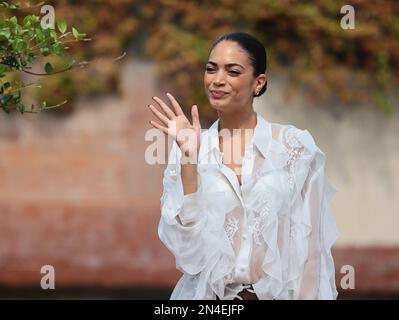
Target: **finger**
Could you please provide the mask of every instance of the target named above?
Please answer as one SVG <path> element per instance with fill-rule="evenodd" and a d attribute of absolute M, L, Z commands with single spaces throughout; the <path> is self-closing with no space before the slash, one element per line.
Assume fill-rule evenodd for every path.
<path fill-rule="evenodd" d="M 154 115 L 165 124 L 168 125 L 168 123 L 169 119 L 156 108 L 152 105 L 148 105 L 149 108 Z"/>
<path fill-rule="evenodd" d="M 176 117 L 172 110 L 159 98 L 154 96 L 153 99 L 154 100 L 158 103 L 164 112 L 167 117 L 171 120 L 175 118 Z"/>
<path fill-rule="evenodd" d="M 194 105 L 192 108 L 191 113 L 193 122 L 193 126 L 197 128 L 201 128 L 201 125 L 199 119 L 199 114 L 197 105 Z"/>
<path fill-rule="evenodd" d="M 168 134 L 168 130 L 167 128 L 162 126 L 156 122 L 154 121 L 149 121 L 150 124 L 154 127 L 160 130 L 166 134 Z"/>
<path fill-rule="evenodd" d="M 177 116 L 181 115 L 185 115 L 184 114 L 179 104 L 176 100 L 172 94 L 168 93 L 166 93 L 167 96 L 170 101 L 171 102 Z"/>

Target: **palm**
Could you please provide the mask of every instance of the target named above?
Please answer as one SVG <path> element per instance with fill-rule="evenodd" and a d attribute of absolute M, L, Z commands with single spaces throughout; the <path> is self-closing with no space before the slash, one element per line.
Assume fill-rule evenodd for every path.
<path fill-rule="evenodd" d="M 192 155 L 198 153 L 200 142 L 200 136 L 201 128 L 199 120 L 198 110 L 196 106 L 191 109 L 193 121 L 192 125 L 183 112 L 179 104 L 171 94 L 167 96 L 172 104 L 174 111 L 173 111 L 160 99 L 154 96 L 154 99 L 160 106 L 164 113 L 162 113 L 153 106 L 149 105 L 152 112 L 164 125 L 163 126 L 153 121 L 150 122 L 153 126 L 159 129 L 174 139 L 177 143 L 184 154 Z"/>

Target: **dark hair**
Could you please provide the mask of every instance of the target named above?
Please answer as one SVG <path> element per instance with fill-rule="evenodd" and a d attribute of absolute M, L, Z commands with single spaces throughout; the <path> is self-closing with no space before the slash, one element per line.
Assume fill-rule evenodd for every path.
<path fill-rule="evenodd" d="M 212 44 L 210 51 L 219 43 L 223 41 L 230 41 L 235 42 L 247 52 L 254 70 L 253 75 L 255 77 L 266 72 L 267 64 L 267 56 L 265 48 L 261 42 L 251 35 L 247 33 L 243 32 L 231 32 L 233 33 L 228 33 L 221 36 Z M 264 85 L 257 96 L 261 96 L 265 92 L 267 88 L 267 80 Z"/>

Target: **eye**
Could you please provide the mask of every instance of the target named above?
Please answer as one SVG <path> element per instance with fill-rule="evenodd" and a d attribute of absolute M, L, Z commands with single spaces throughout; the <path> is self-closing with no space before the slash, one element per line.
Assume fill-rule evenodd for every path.
<path fill-rule="evenodd" d="M 214 71 L 214 69 L 209 67 L 206 67 L 206 71 L 209 72 Z"/>
<path fill-rule="evenodd" d="M 234 75 L 238 75 L 241 74 L 237 71 L 234 71 L 233 70 L 229 71 L 229 73 Z"/>

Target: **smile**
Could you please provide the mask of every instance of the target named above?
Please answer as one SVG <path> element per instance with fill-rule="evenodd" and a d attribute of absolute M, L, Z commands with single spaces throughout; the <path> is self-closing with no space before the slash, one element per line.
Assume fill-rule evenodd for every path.
<path fill-rule="evenodd" d="M 227 95 L 229 94 L 222 91 L 214 90 L 211 91 L 211 96 L 216 99 L 218 99 L 222 98 Z"/>

